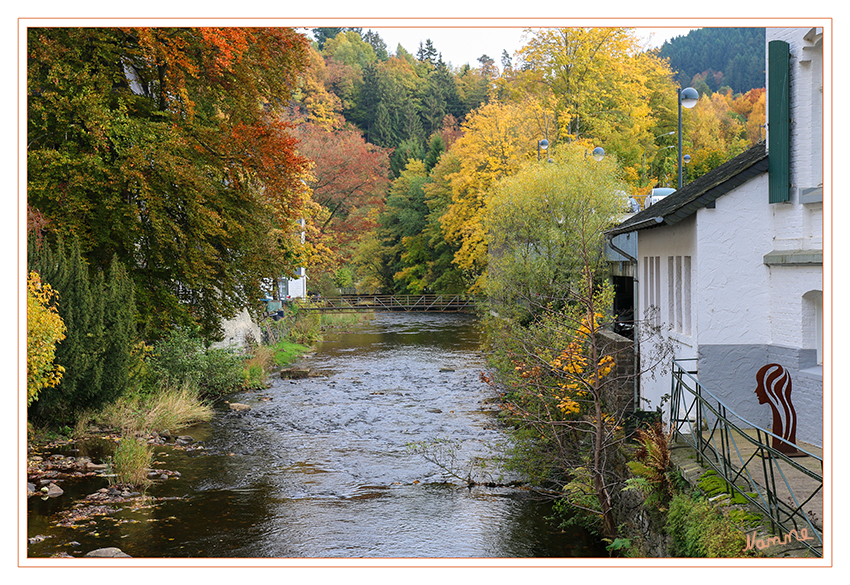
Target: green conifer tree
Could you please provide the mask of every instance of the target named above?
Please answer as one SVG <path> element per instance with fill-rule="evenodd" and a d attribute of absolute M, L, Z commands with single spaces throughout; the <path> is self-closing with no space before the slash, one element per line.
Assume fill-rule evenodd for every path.
<path fill-rule="evenodd" d="M 136 314 L 134 286 L 126 269 L 117 258 L 113 257 L 103 290 L 104 320 L 103 366 L 104 372 L 100 400 L 107 402 L 114 400 L 128 388 L 130 381 L 130 370 L 132 349 L 136 339 Z"/>
<path fill-rule="evenodd" d="M 66 370 L 58 386 L 44 389 L 29 413 L 32 418 L 42 423 L 59 425 L 72 423 L 79 412 L 101 406 L 115 399 L 126 389 L 129 382 L 130 357 L 136 334 L 136 314 L 133 285 L 126 270 L 117 259 L 113 259 L 107 279 L 101 271 L 90 274 L 89 267 L 81 255 L 79 242 L 74 240 L 67 244 L 61 241 L 51 245 L 45 242 L 39 247 L 29 246 L 29 268 L 39 271 L 43 280 L 59 293 L 61 301 L 57 305 L 58 312 L 67 328 L 66 338 L 56 347 L 55 362 Z"/>

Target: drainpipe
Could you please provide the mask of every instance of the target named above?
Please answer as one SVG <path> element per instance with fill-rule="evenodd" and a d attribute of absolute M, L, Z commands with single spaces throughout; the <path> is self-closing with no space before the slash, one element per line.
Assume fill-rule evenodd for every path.
<path fill-rule="evenodd" d="M 639 346 L 638 323 L 639 292 L 638 265 L 637 259 L 618 247 L 613 242 L 614 234 L 606 234 L 608 244 L 612 249 L 628 259 L 633 266 L 633 293 L 634 303 L 633 314 L 634 326 L 633 330 L 634 354 L 634 371 L 633 394 L 633 410 L 640 410 L 639 395 Z"/>

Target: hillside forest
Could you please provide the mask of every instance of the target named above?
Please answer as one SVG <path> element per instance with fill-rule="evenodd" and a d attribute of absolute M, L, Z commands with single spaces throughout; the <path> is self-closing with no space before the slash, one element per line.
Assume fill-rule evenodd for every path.
<path fill-rule="evenodd" d="M 684 152 L 692 157 L 685 174 L 693 180 L 759 141 L 764 121 L 763 54 L 735 51 L 735 43 L 750 46 L 760 29 L 726 29 L 722 40 L 704 28 L 654 50 L 646 50 L 631 28 L 530 29 L 516 54 L 481 55 L 475 63 L 450 68 L 429 38 L 412 48 L 388 47 L 376 31 L 357 29 L 248 29 L 244 28 L 29 29 L 28 54 L 28 221 L 32 252 L 75 244 L 85 265 L 104 274 L 124 274 L 133 284 L 140 336 L 153 340 L 174 325 L 197 325 L 208 340 L 217 338 L 221 320 L 270 293 L 272 278 L 293 275 L 298 267 L 306 267 L 310 293 L 332 294 L 340 289 L 394 293 L 458 293 L 479 291 L 487 272 L 488 254 L 482 218 L 496 185 L 529 165 L 542 164 L 572 150 L 589 153 L 598 146 L 616 163 L 629 195 L 641 196 L 658 186 L 676 186 L 677 86 L 688 82 L 702 91 L 699 104 L 684 114 Z M 676 46 L 695 46 L 691 34 L 707 46 L 724 46 L 724 55 L 706 51 L 704 64 L 672 65 L 681 59 Z"/>
<path fill-rule="evenodd" d="M 308 264 L 318 291 L 357 285 L 360 290 L 393 293 L 479 291 L 487 268 L 487 249 L 480 219 L 496 182 L 541 159 L 537 143 L 544 138 L 551 145 L 541 160 L 555 158 L 560 148 L 577 148 L 588 152 L 599 146 L 618 161 L 631 195 L 643 196 L 654 186 L 675 186 L 677 171 L 677 86 L 694 85 L 701 93 L 700 103 L 684 115 L 684 152 L 692 156 L 685 175 L 693 180 L 759 141 L 764 120 L 764 29 L 698 29 L 655 50 L 643 50 L 633 30 L 609 29 L 546 29 L 527 32 L 526 43 L 515 55 L 481 56 L 476 64 L 450 68 L 428 38 L 412 53 L 403 47 L 387 48 L 377 33 L 355 29 L 316 29 L 310 53 L 312 66 L 293 101 L 292 118 L 301 132 L 311 132 L 301 151 L 314 160 L 312 188 L 321 213 L 333 214 L 312 224 L 323 228 L 308 235 L 316 258 Z M 328 172 L 341 176 L 333 142 L 353 133 L 365 143 L 355 156 L 340 155 L 354 165 L 374 155 L 373 174 L 388 182 L 359 180 L 356 196 L 343 188 L 328 192 Z M 702 56 L 684 64 L 685 53 Z M 329 147 L 318 152 L 314 139 Z"/>

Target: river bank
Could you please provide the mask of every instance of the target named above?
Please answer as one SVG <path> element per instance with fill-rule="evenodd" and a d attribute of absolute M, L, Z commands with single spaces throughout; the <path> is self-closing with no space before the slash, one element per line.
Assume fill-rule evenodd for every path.
<path fill-rule="evenodd" d="M 545 519 L 553 514 L 549 504 L 532 499 L 527 491 L 510 487 L 487 487 L 483 478 L 492 476 L 494 485 L 509 479 L 499 467 L 496 447 L 506 439 L 495 416 L 497 408 L 492 390 L 479 379 L 484 362 L 474 319 L 440 316 L 382 315 L 344 335 L 330 334 L 302 364 L 316 375 L 301 379 L 272 378 L 269 388 L 238 392 L 215 404 L 214 419 L 180 431 L 194 442 L 179 446 L 175 437 L 154 446 L 153 470 L 176 472 L 160 474 L 144 494 L 111 491 L 104 470 L 68 469 L 83 476 L 40 476 L 65 490 L 61 497 L 32 496 L 29 501 L 28 536 L 44 538 L 27 546 L 32 557 L 83 556 L 93 550 L 114 547 L 135 558 L 142 557 L 541 557 L 608 556 L 590 534 L 558 530 Z M 409 447 L 442 439 L 455 447 L 444 453 L 456 468 L 476 474 L 482 484 L 470 488 Z M 57 445 L 40 453 L 44 465 L 54 453 L 100 463 L 111 445 L 108 435 L 91 444 Z M 102 511 L 97 505 L 114 509 L 110 513 L 83 517 L 63 527 L 64 514 Z M 234 410 L 232 404 L 245 404 L 248 410 Z M 97 501 L 108 496 L 115 501 Z"/>

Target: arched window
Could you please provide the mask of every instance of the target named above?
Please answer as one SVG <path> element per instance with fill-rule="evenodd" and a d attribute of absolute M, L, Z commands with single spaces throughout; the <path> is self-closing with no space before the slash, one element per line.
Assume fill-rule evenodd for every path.
<path fill-rule="evenodd" d="M 803 349 L 817 349 L 817 364 L 823 364 L 823 324 L 822 291 L 818 290 L 813 290 L 803 294 L 802 315 Z"/>

